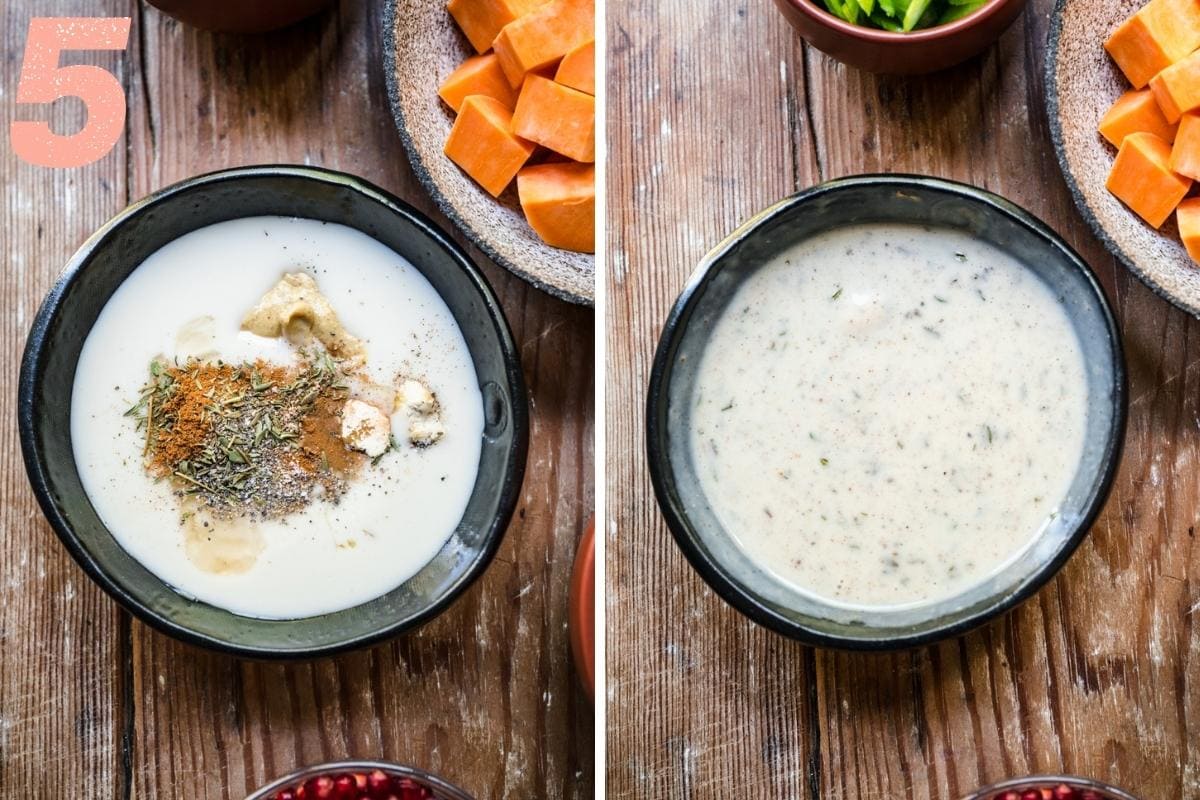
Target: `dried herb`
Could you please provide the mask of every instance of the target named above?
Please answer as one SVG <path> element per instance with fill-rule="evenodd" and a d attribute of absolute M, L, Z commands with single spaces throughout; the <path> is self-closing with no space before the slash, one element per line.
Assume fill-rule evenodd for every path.
<path fill-rule="evenodd" d="M 274 518 L 302 508 L 319 496 L 335 499 L 345 490 L 345 479 L 365 458 L 346 449 L 339 437 L 320 434 L 334 428 L 348 394 L 345 373 L 326 352 L 313 355 L 305 353 L 299 367 L 286 368 L 261 361 L 237 365 L 190 360 L 181 366 L 151 361 L 148 380 L 136 404 L 127 411 L 146 432 L 146 468 L 153 476 L 173 479 L 182 495 L 192 495 L 217 515 L 253 514 Z"/>

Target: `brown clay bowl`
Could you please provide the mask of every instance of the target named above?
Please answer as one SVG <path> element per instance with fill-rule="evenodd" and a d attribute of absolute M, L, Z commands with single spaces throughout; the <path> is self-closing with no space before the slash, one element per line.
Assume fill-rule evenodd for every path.
<path fill-rule="evenodd" d="M 1113 30 L 1143 5 L 1145 0 L 1113 0 L 1105 3 L 1059 0 L 1053 13 L 1046 57 L 1046 89 L 1047 115 L 1057 157 L 1075 204 L 1098 238 L 1132 272 L 1157 294 L 1192 315 L 1200 317 L 1200 271 L 1181 244 L 1174 216 L 1159 230 L 1154 230 L 1107 191 L 1105 184 L 1117 152 L 1096 132 L 1101 117 L 1130 85 L 1103 49 L 1103 43 Z"/>
<path fill-rule="evenodd" d="M 574 661 L 581 680 L 589 696 L 594 698 L 595 652 L 595 554 L 594 544 L 595 524 L 593 518 L 588 524 L 579 546 L 574 566 L 569 596 L 569 620 L 570 636 Z"/>
<path fill-rule="evenodd" d="M 416 175 L 442 211 L 466 237 L 497 264 L 550 294 L 576 304 L 593 305 L 596 263 L 593 255 L 565 251 L 544 244 L 523 217 L 514 184 L 497 200 L 480 187 L 443 154 L 443 147 L 455 117 L 437 95 L 437 88 L 454 69 L 475 52 L 456 27 L 443 0 L 386 0 L 384 7 L 384 68 L 391 108 L 400 137 Z"/>
<path fill-rule="evenodd" d="M 285 27 L 308 17 L 330 4 L 331 0 L 147 0 L 151 5 L 189 25 L 206 30 L 239 33 L 259 33 Z"/>
<path fill-rule="evenodd" d="M 931 73 L 956 65 L 985 50 L 1008 28 L 1024 8 L 1027 0 L 993 0 L 977 12 L 950 24 L 908 33 L 897 33 L 850 24 L 828 12 L 817 0 L 776 0 L 776 4 L 787 20 L 808 43 L 843 63 L 874 73 L 907 74 Z"/>

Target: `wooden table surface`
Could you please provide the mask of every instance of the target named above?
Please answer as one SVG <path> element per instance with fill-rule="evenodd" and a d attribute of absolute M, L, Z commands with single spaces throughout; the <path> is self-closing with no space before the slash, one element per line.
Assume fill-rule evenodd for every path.
<path fill-rule="evenodd" d="M 214 36 L 187 28 L 134 0 L 31 0 L 5 3 L 0 13 L 0 101 L 4 115 L 0 156 L 0 294 L 3 298 L 0 456 L 0 793 L 2 798 L 237 798 L 291 768 L 342 757 L 380 757 L 428 767 L 482 798 L 590 798 L 593 793 L 593 716 L 570 664 L 566 619 L 568 582 L 578 535 L 593 507 L 593 314 L 545 295 L 485 263 L 514 330 L 531 396 L 531 439 L 526 486 L 501 551 L 483 578 L 436 622 L 391 644 L 344 657 L 291 665 L 248 663 L 179 644 L 134 621 L 85 577 L 44 522 L 26 482 L 16 435 L 15 404 L 18 364 L 28 326 L 59 269 L 84 238 L 132 199 L 196 173 L 251 163 L 286 162 L 322 165 L 359 174 L 418 206 L 448 229 L 410 171 L 388 110 L 381 61 L 380 3 L 350 0 L 295 28 L 261 38 Z M 46 117 L 45 109 L 19 108 L 13 102 L 30 16 L 133 16 L 128 52 L 71 54 L 67 59 L 111 68 L 128 90 L 127 134 L 107 158 L 82 169 L 45 169 L 18 162 L 7 145 L 8 120 Z M 50 117 L 67 132 L 82 123 L 77 101 L 62 101 Z"/>
<path fill-rule="evenodd" d="M 1068 196 L 1051 147 L 1043 106 L 1042 62 L 1052 0 L 1032 0 L 1022 19 L 986 54 L 949 73 L 917 79 L 874 77 L 840 65 L 800 42 L 768 0 L 609 0 L 610 236 L 607 344 L 608 558 L 608 796 L 622 798 L 955 798 L 993 779 L 1062 770 L 1107 779 L 1150 800 L 1200 799 L 1200 547 L 1194 535 L 1200 503 L 1200 324 L 1154 296 L 1111 257 L 1086 229 Z M 717 598 L 685 561 L 660 519 L 643 459 L 643 401 L 654 344 L 674 298 L 700 256 L 744 219 L 778 199 L 826 178 L 877 171 L 922 173 L 958 179 L 1002 193 L 1047 221 L 1091 262 L 1119 314 L 1130 368 L 1131 412 L 1123 466 L 1103 516 L 1060 576 L 1013 613 L 965 637 L 911 652 L 871 655 L 812 650 L 758 628 Z"/>

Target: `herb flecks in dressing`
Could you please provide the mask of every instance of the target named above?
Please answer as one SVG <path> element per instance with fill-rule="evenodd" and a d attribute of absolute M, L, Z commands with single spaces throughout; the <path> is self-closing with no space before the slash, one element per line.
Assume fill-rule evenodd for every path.
<path fill-rule="evenodd" d="M 844 228 L 806 241 L 749 276 L 716 324 L 697 373 L 690 446 L 703 490 L 722 524 L 755 561 L 787 582 L 818 595 L 849 604 L 883 606 L 945 598 L 979 582 L 1026 546 L 1056 514 L 1082 454 L 1087 386 L 1081 350 L 1066 314 L 1049 289 L 1036 276 L 1000 251 L 955 232 L 909 226 L 877 225 Z"/>

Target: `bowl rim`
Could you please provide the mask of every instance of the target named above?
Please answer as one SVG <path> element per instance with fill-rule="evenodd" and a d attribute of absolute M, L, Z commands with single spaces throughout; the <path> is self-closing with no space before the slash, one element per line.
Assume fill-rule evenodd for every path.
<path fill-rule="evenodd" d="M 1136 800 L 1133 795 L 1119 788 L 1098 780 L 1079 776 L 1062 774 L 1044 774 L 1010 778 L 991 784 L 986 785 L 964 796 L 963 800 L 988 800 L 995 793 L 1007 790 L 1041 787 L 1050 784 L 1066 784 L 1074 788 L 1082 788 L 1102 791 L 1113 796 L 1113 800 Z"/>
<path fill-rule="evenodd" d="M 906 33 L 890 31 L 852 24 L 836 16 L 818 4 L 817 0 L 781 0 L 813 21 L 839 33 L 860 40 L 880 44 L 897 44 L 902 43 L 925 44 L 949 37 L 980 24 L 1000 13 L 1007 6 L 1014 3 L 1021 3 L 1026 0 L 991 0 L 984 6 L 964 17 L 949 23 Z"/>
<path fill-rule="evenodd" d="M 418 210 L 388 192 L 356 176 L 325 168 L 280 164 L 266 164 L 224 169 L 191 177 L 163 188 L 129 204 L 88 237 L 70 258 L 41 305 L 28 334 L 18 380 L 17 412 L 20 444 L 27 477 L 44 516 L 77 564 L 110 596 L 141 621 L 167 635 L 184 642 L 231 655 L 260 660 L 306 660 L 334 655 L 374 645 L 419 627 L 447 610 L 486 570 L 497 553 L 519 500 L 528 451 L 528 402 L 518 351 L 502 308 L 486 277 L 456 243 Z M 134 593 L 110 576 L 80 540 L 52 496 L 50 482 L 35 432 L 35 388 L 41 381 L 50 344 L 47 334 L 70 287 L 77 281 L 96 250 L 120 226 L 177 195 L 214 185 L 254 178 L 283 176 L 348 189 L 383 206 L 415 227 L 460 268 L 473 285 L 494 328 L 504 358 L 506 379 L 513 398 L 510 413 L 514 441 L 507 460 L 513 477 L 501 490 L 498 513 L 473 565 L 459 577 L 439 600 L 416 614 L 371 631 L 317 646 L 294 648 L 243 645 L 193 630 L 146 606 Z M 179 593 L 155 575 L 168 590 Z"/>
<path fill-rule="evenodd" d="M 382 9 L 383 65 L 389 105 L 393 121 L 413 171 L 421 184 L 443 214 L 481 251 L 496 264 L 536 288 L 565 302 L 586 307 L 595 307 L 595 293 L 598 277 L 594 275 L 591 296 L 576 293 L 560 287 L 533 273 L 521 265 L 506 257 L 495 248 L 486 235 L 465 219 L 427 169 L 414 141 L 407 120 L 406 110 L 401 102 L 397 76 L 397 42 L 394 34 L 399 0 L 386 0 Z M 593 267 L 597 264 L 596 256 L 592 254 Z"/>
<path fill-rule="evenodd" d="M 398 776 L 411 778 L 441 793 L 445 797 L 437 800 L 475 800 L 466 791 L 438 776 L 419 768 L 392 762 L 369 760 L 341 760 L 317 764 L 300 768 L 279 777 L 249 794 L 244 800 L 270 800 L 271 793 L 286 789 L 303 780 L 326 775 L 350 772 L 366 772 L 378 770 Z"/>
<path fill-rule="evenodd" d="M 1043 72 L 1043 86 L 1046 116 L 1057 163 L 1075 207 L 1094 235 L 1118 261 L 1156 295 L 1193 317 L 1200 318 L 1200 299 L 1189 301 L 1166 290 L 1129 255 L 1112 237 L 1091 208 L 1074 173 L 1069 167 L 1057 88 L 1059 81 L 1058 63 L 1065 11 L 1069 0 L 1057 0 L 1051 15 Z"/>
<path fill-rule="evenodd" d="M 1089 266 L 1060 236 L 1029 212 L 994 193 L 959 182 L 923 176 L 899 174 L 864 174 L 827 181 L 791 195 L 748 219 L 701 259 L 675 302 L 660 335 L 650 373 L 645 414 L 647 463 L 657 502 L 668 527 L 689 563 L 721 598 L 751 620 L 775 632 L 813 646 L 847 650 L 878 651 L 899 650 L 927 645 L 971 630 L 1008 611 L 1038 592 L 1062 567 L 1089 532 L 1106 503 L 1120 464 L 1127 421 L 1127 372 L 1120 333 L 1106 295 Z M 1078 269 L 1098 302 L 1113 354 L 1113 419 L 1103 453 L 1097 489 L 1059 551 L 1030 575 L 1020 589 L 981 605 L 971 613 L 913 635 L 846 636 L 821 630 L 778 614 L 730 576 L 725 567 L 696 544 L 687 512 L 673 490 L 675 475 L 668 456 L 666 415 L 668 378 L 674 367 L 674 354 L 696 303 L 728 253 L 776 216 L 825 195 L 863 186 L 875 188 L 932 190 L 991 209 L 1046 241 Z"/>

